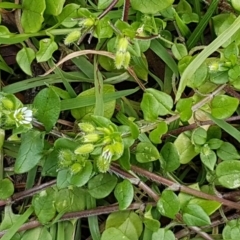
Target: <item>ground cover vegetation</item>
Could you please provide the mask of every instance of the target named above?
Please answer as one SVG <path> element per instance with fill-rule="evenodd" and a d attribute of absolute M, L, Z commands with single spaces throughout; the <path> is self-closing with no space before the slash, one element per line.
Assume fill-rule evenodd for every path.
<path fill-rule="evenodd" d="M 1 22 L 0 27 L 0 68 L 1 72 L 0 111 L 0 234 L 1 240 L 44 240 L 75 240 L 79 239 L 108 240 L 117 239 L 136 240 L 213 239 L 238 240 L 240 235 L 240 190 L 240 134 L 239 130 L 240 68 L 239 50 L 240 42 L 240 2 L 236 0 L 229 1 L 209 0 L 66 0 L 16 0 L 12 1 L 0 1 Z"/>

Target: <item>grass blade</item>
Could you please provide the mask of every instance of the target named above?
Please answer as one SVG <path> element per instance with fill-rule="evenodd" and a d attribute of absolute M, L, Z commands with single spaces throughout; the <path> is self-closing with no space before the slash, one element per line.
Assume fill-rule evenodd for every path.
<path fill-rule="evenodd" d="M 207 114 L 210 119 L 222 129 L 237 140 L 239 143 L 240 141 L 240 131 L 239 131 L 234 127 L 230 124 L 223 120 L 217 119 L 211 115 L 209 114 Z"/>
<path fill-rule="evenodd" d="M 70 99 L 62 100 L 61 103 L 61 111 L 67 110 L 84 107 L 94 105 L 96 100 L 95 96 L 82 96 L 84 97 L 79 96 L 81 97 Z M 104 94 L 103 98 L 104 102 L 112 101 L 113 100 L 126 96 L 130 95 L 138 91 L 139 89 L 140 88 L 136 88 L 134 89 L 124 90 L 112 93 L 108 93 Z"/>
<path fill-rule="evenodd" d="M 167 65 L 177 77 L 179 75 L 178 71 L 178 67 L 176 63 L 172 57 L 171 57 L 167 51 L 157 39 L 155 39 L 151 41 L 151 45 L 150 46 L 151 50 L 157 54 Z"/>

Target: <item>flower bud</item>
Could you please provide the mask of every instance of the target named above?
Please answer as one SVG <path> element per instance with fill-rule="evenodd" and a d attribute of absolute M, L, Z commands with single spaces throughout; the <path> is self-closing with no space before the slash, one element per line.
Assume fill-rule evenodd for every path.
<path fill-rule="evenodd" d="M 127 39 L 128 38 L 123 37 L 119 39 L 117 47 L 117 52 L 120 52 L 125 53 L 127 49 L 129 43 Z"/>
<path fill-rule="evenodd" d="M 125 69 L 127 69 L 129 65 L 131 57 L 130 53 L 128 51 L 127 53 L 126 51 L 124 60 L 122 64 Z"/>
<path fill-rule="evenodd" d="M 72 166 L 71 164 L 70 170 L 72 175 L 73 175 L 81 171 L 82 169 L 82 165 L 79 163 L 78 162 L 74 163 Z"/>
<path fill-rule="evenodd" d="M 96 163 L 97 163 L 98 170 L 102 173 L 104 173 L 108 171 L 110 167 L 110 162 L 112 161 L 106 161 L 106 160 L 101 154 L 97 159 Z"/>
<path fill-rule="evenodd" d="M 124 61 L 124 53 L 120 52 L 117 52 L 115 56 L 115 65 L 117 69 L 121 69 L 122 66 Z"/>
<path fill-rule="evenodd" d="M 3 98 L 2 100 L 1 98 L 1 102 L 4 109 L 11 110 L 14 108 L 14 104 L 11 100 L 7 98 Z"/>
<path fill-rule="evenodd" d="M 67 35 L 65 39 L 64 38 L 64 43 L 65 45 L 69 45 L 74 42 L 78 40 L 81 36 L 81 32 L 77 30 L 75 30 L 73 31 Z"/>
<path fill-rule="evenodd" d="M 79 26 L 81 26 L 85 28 L 89 28 L 93 26 L 95 24 L 95 20 L 91 18 L 87 18 L 79 22 Z"/>
<path fill-rule="evenodd" d="M 60 150 L 58 155 L 59 161 L 59 165 L 64 168 L 66 168 L 70 166 L 74 160 L 74 155 L 72 151 L 68 149 L 64 149 Z"/>
<path fill-rule="evenodd" d="M 84 132 L 89 133 L 93 133 L 91 132 L 95 131 L 95 127 L 90 123 L 84 122 L 83 123 L 79 123 L 78 125 L 80 129 Z"/>
<path fill-rule="evenodd" d="M 94 145 L 90 143 L 86 144 L 80 146 L 76 149 L 75 149 L 74 153 L 77 154 L 86 154 L 91 153 L 94 149 Z"/>
<path fill-rule="evenodd" d="M 90 133 L 82 137 L 82 142 L 85 143 L 93 143 L 97 142 L 100 138 L 99 134 L 95 133 Z"/>

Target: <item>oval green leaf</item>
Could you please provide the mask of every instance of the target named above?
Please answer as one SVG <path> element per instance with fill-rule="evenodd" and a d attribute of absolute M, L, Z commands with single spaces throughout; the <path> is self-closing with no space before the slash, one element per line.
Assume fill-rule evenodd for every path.
<path fill-rule="evenodd" d="M 100 199 L 105 197 L 109 195 L 117 184 L 117 180 L 116 176 L 106 173 L 104 174 L 99 174 L 92 178 L 88 183 L 88 190 L 91 196 L 97 199 Z"/>
<path fill-rule="evenodd" d="M 28 75 L 32 76 L 31 64 L 35 57 L 35 53 L 33 49 L 24 47 L 17 53 L 16 60 L 21 69 Z"/>
<path fill-rule="evenodd" d="M 216 175 L 220 184 L 225 187 L 230 189 L 234 189 L 239 187 L 240 185 L 240 161 L 234 160 L 230 160 L 228 161 L 224 161 L 219 164 L 216 169 Z"/>
<path fill-rule="evenodd" d="M 55 91 L 50 88 L 45 88 L 38 93 L 34 100 L 33 105 L 37 110 L 37 112 L 36 116 L 39 121 L 43 123 L 46 130 L 46 131 L 50 131 L 53 127 L 57 121 L 60 113 L 61 108 L 60 104 L 60 100 L 58 96 L 55 92 Z"/>
<path fill-rule="evenodd" d="M 131 203 L 133 199 L 134 195 L 134 190 L 132 185 L 130 181 L 126 179 L 120 183 L 119 182 L 115 188 L 114 193 L 114 194 L 116 198 L 118 201 L 119 205 L 119 209 L 121 210 L 125 210 Z"/>
<path fill-rule="evenodd" d="M 32 130 L 26 133 L 22 134 L 21 143 L 20 149 L 19 149 L 14 168 L 15 173 L 22 173 L 27 172 L 37 165 L 43 155 L 44 141 L 44 133 L 38 131 Z"/>

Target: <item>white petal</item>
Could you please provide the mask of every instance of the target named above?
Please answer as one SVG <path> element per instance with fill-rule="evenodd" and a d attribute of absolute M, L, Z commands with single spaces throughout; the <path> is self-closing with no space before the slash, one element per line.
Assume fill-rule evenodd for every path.
<path fill-rule="evenodd" d="M 23 112 L 27 111 L 28 108 L 27 107 L 23 107 L 22 109 L 21 107 L 21 112 Z"/>
<path fill-rule="evenodd" d="M 24 120 L 18 122 L 21 124 L 29 124 L 31 122 Z"/>
<path fill-rule="evenodd" d="M 27 110 L 24 112 L 24 116 L 28 117 L 32 117 L 32 110 Z"/>
<path fill-rule="evenodd" d="M 30 122 L 32 121 L 32 118 L 30 117 L 25 117 L 24 120 Z"/>

